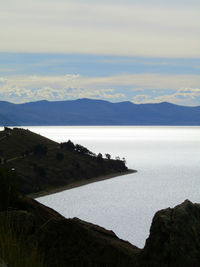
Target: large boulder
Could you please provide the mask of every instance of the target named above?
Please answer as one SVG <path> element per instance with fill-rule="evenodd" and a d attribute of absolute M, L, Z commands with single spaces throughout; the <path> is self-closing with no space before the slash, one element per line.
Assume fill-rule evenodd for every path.
<path fill-rule="evenodd" d="M 150 231 L 150 235 L 146 242 L 144 249 L 142 253 L 144 262 L 149 264 L 144 266 L 160 267 L 164 266 L 177 267 L 200 267 L 200 204 L 194 204 L 188 200 L 187 200 L 174 208 L 168 208 L 157 212 L 154 216 Z"/>

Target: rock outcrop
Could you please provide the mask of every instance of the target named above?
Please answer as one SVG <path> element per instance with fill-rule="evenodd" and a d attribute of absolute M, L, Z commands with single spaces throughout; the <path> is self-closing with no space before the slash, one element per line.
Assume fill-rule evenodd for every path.
<path fill-rule="evenodd" d="M 155 214 L 150 231 L 150 235 L 146 242 L 144 249 L 142 253 L 145 262 L 149 264 L 148 266 L 162 267 L 166 266 L 175 267 L 196 267 L 200 266 L 200 204 L 194 204 L 188 200 L 187 200 L 174 208 L 168 208 L 160 211 Z"/>
<path fill-rule="evenodd" d="M 71 219 L 67 219 L 62 216 L 53 210 L 33 200 L 26 197 L 20 197 L 13 208 L 9 213 L 10 218 L 17 233 L 22 228 L 28 246 L 37 242 L 39 250 L 43 256 L 48 267 L 82 266 L 133 267 L 200 267 L 200 204 L 194 204 L 187 200 L 174 208 L 167 208 L 156 213 L 153 219 L 149 237 L 146 242 L 144 249 L 140 249 L 123 240 L 119 239 L 114 233 L 103 228 L 81 220 L 77 218 Z"/>

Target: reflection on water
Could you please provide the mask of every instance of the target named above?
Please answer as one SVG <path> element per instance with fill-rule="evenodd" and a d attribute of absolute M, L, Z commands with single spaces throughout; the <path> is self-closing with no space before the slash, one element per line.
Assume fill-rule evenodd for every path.
<path fill-rule="evenodd" d="M 196 202 L 200 202 L 200 127 L 29 127 L 29 129 L 59 142 L 70 139 L 74 142 L 88 147 L 91 151 L 111 154 L 113 156 L 125 157 L 129 168 L 137 169 L 138 173 L 115 178 L 58 193 L 53 195 L 40 198 L 39 201 L 55 209 L 67 217 L 77 217 L 100 225 L 108 229 L 112 229 L 120 238 L 127 240 L 140 247 L 144 246 L 145 240 L 148 236 L 152 217 L 157 210 L 178 204 L 186 199 Z"/>

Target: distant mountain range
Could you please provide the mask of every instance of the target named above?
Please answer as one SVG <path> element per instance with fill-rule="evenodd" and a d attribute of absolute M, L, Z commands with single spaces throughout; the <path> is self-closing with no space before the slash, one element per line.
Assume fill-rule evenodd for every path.
<path fill-rule="evenodd" d="M 3 101 L 0 101 L 0 126 L 24 126 L 45 125 L 43 126 L 52 125 L 91 125 L 186 125 L 200 125 L 200 106 L 192 107 L 175 105 L 167 102 L 151 104 L 136 104 L 126 101 L 127 102 L 112 103 L 107 101 L 87 99 L 83 99 L 64 101 L 60 101 L 50 102 L 46 100 L 21 104 L 15 104 Z"/>

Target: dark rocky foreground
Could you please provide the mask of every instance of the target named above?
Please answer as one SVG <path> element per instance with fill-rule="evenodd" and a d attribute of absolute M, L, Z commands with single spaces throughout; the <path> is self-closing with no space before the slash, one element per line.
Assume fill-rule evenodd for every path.
<path fill-rule="evenodd" d="M 8 212 L 12 223 L 16 232 L 23 230 L 28 247 L 37 241 L 39 250 L 45 259 L 46 266 L 50 267 L 81 266 L 99 266 L 115 267 L 119 266 L 126 267 L 198 267 L 200 266 L 200 204 L 194 204 L 187 200 L 173 209 L 169 208 L 160 211 L 156 213 L 153 219 L 150 231 L 150 235 L 146 242 L 144 249 L 140 249 L 127 242 L 120 239 L 111 231 L 106 230 L 98 226 L 81 220 L 77 218 L 71 219 L 66 219 L 56 212 L 32 199 L 25 197 L 20 197 L 15 203 L 15 207 Z M 5 213 L 2 210 L 1 216 Z"/>

